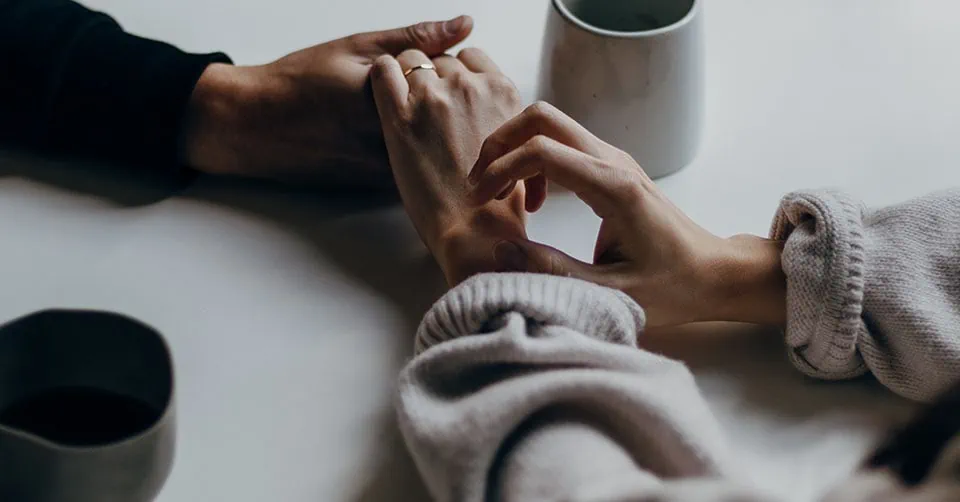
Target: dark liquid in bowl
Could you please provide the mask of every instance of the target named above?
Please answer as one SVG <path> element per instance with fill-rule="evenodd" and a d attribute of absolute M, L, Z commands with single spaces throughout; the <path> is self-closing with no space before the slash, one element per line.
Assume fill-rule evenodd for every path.
<path fill-rule="evenodd" d="M 124 395 L 89 387 L 63 387 L 49 390 L 21 399 L 0 410 L 0 425 L 30 433 L 50 441 L 71 446 L 92 446 L 116 442 L 138 434 L 150 428 L 160 417 L 161 412 L 143 401 Z"/>

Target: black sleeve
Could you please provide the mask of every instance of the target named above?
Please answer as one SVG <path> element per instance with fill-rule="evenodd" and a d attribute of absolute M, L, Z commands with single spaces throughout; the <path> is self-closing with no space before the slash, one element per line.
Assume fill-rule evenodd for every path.
<path fill-rule="evenodd" d="M 0 0 L 0 144 L 115 161 L 171 167 L 176 165 L 179 128 L 191 93 L 202 72 L 211 62 L 230 62 L 225 54 L 188 54 L 170 45 L 128 34 L 110 17 L 69 0 Z"/>

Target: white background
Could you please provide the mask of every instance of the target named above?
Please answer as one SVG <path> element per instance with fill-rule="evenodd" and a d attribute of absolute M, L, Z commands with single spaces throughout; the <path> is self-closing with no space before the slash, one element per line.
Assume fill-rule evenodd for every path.
<path fill-rule="evenodd" d="M 341 198 L 205 179 L 174 197 L 129 178 L 85 173 L 66 163 L 41 162 L 0 152 L 0 320 L 55 306 L 99 308 L 127 313 L 155 326 L 169 338 L 177 362 L 179 430 L 177 463 L 159 502 L 215 500 L 308 502 L 422 500 L 422 488 L 397 436 L 390 403 L 393 378 L 410 353 L 413 329 L 427 306 L 442 291 L 438 275 L 399 208 L 360 196 Z M 831 186 L 849 190 L 871 204 L 888 203 L 960 182 L 960 73 L 959 2 L 945 0 L 707 0 L 707 135 L 698 160 L 686 170 L 660 183 L 667 193 L 696 220 L 716 233 L 765 232 L 780 195 L 792 189 Z M 656 336 L 655 347 L 689 360 L 720 420 L 729 430 L 752 481 L 794 500 L 806 500 L 843 476 L 891 421 L 902 419 L 911 408 L 871 382 L 828 384 L 808 381 L 789 368 L 776 332 L 732 326 L 704 326 Z M 224 50 L 240 64 L 263 63 L 299 48 L 350 33 L 469 13 L 478 24 L 470 43 L 489 52 L 532 100 L 548 0 L 268 0 L 88 0 L 136 33 L 166 40 L 192 51 Z M 569 194 L 555 194 L 532 224 L 532 235 L 586 259 L 599 222 Z"/>

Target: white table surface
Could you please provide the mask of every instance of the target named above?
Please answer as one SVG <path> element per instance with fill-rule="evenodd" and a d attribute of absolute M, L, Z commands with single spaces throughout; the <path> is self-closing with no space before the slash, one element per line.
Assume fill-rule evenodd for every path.
<path fill-rule="evenodd" d="M 423 500 L 423 490 L 399 440 L 390 405 L 394 377 L 410 353 L 412 331 L 426 307 L 439 293 L 439 278 L 400 208 L 357 197 L 330 201 L 319 196 L 204 178 L 175 196 L 130 179 L 80 171 L 74 166 L 0 154 L 0 318 L 7 319 L 53 305 L 121 311 L 154 325 L 168 337 L 174 351 L 178 384 L 179 438 L 177 463 L 159 502 L 215 500 L 307 502 Z M 695 219 L 716 233 L 765 232 L 780 195 L 792 189 L 825 186 L 846 188 L 873 204 L 892 202 L 960 181 L 960 57 L 959 2 L 949 0 L 709 0 L 707 6 L 708 82 L 707 134 L 699 159 L 685 171 L 661 182 L 663 189 Z M 788 366 L 776 333 L 734 326 L 702 326 L 656 338 L 657 348 L 689 360 L 719 419 L 729 430 L 755 482 L 796 501 L 806 500 L 847 473 L 883 429 L 912 408 L 872 383 L 824 384 L 802 378 Z M 167 0 L 161 1 L 87 0 L 117 17 L 130 31 L 171 41 L 193 51 L 225 50 L 240 63 L 263 63 L 294 49 L 352 32 L 468 13 L 476 17 L 477 29 L 470 43 L 486 48 L 532 100 L 547 0 L 270 0 Z M 589 255 L 599 221 L 570 195 L 555 194 L 532 224 L 532 235 L 585 258 Z"/>

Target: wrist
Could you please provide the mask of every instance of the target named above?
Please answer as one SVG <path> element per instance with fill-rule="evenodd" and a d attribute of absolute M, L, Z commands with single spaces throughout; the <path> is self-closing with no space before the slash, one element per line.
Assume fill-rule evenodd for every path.
<path fill-rule="evenodd" d="M 451 287 L 476 274 L 500 271 L 500 267 L 495 256 L 495 245 L 505 240 L 525 239 L 526 235 L 521 220 L 509 217 L 499 208 L 485 207 L 471 212 L 469 216 L 460 218 L 437 233 L 433 243 L 428 245 Z"/>
<path fill-rule="evenodd" d="M 240 148 L 245 143 L 242 130 L 244 110 L 255 93 L 255 80 L 247 68 L 220 63 L 215 63 L 208 66 L 202 74 L 190 97 L 184 119 L 180 142 L 180 157 L 182 162 L 199 171 L 214 174 L 229 174 L 235 172 L 242 155 Z"/>
<path fill-rule="evenodd" d="M 786 279 L 781 266 L 782 242 L 771 240 L 749 235 L 740 235 L 725 239 L 726 246 L 712 279 L 713 301 L 709 302 L 713 307 L 704 320 L 717 321 L 745 322 L 758 324 L 777 325 L 785 325 L 786 313 Z"/>
<path fill-rule="evenodd" d="M 478 236 L 472 233 L 465 227 L 459 225 L 448 229 L 429 247 L 449 286 L 453 287 L 471 276 L 484 271 L 477 262 L 476 255 Z"/>

